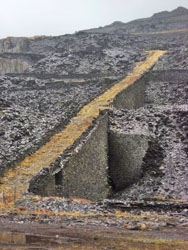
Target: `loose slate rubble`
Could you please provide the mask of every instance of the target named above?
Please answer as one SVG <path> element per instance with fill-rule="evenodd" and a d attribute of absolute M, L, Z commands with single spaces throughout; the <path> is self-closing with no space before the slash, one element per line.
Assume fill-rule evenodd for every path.
<path fill-rule="evenodd" d="M 187 80 L 188 72 L 186 71 L 173 72 L 167 71 L 166 73 L 160 72 L 151 73 L 146 80 L 146 93 L 145 95 L 146 105 L 136 110 L 119 110 L 111 112 L 110 118 L 112 130 L 116 129 L 116 133 L 123 134 L 132 133 L 135 129 L 140 130 L 139 134 L 141 135 L 145 129 L 149 135 L 149 145 L 148 150 L 143 158 L 142 173 L 143 177 L 138 182 L 122 191 L 121 195 L 117 194 L 116 197 L 123 199 L 130 199 L 134 200 L 159 196 L 163 196 L 167 198 L 180 199 L 188 199 L 187 190 L 188 177 L 187 172 L 188 161 L 187 148 L 187 130 L 186 128 L 188 107 L 187 102 Z"/>
<path fill-rule="evenodd" d="M 1 151 L 0 160 L 1 164 L 0 171 L 1 175 L 7 167 L 12 163 L 15 163 L 26 155 L 34 151 L 48 139 L 51 134 L 58 130 L 58 127 L 62 127 L 66 125 L 69 119 L 75 115 L 83 105 L 87 103 L 106 89 L 112 84 L 110 80 L 106 80 L 92 79 L 83 83 L 65 83 L 62 81 L 57 83 L 57 86 L 54 80 L 40 80 L 33 78 L 4 77 L 3 83 L 0 83 L 1 95 L 1 108 L 0 115 L 1 123 L 0 132 L 1 136 L 0 153 Z"/>
<path fill-rule="evenodd" d="M 10 76 L 0 76 L 0 82 L 1 98 L 4 100 L 0 107 L 0 119 L 5 121 L 1 124 L 0 130 L 1 136 L 1 154 L 0 158 L 1 164 L 1 174 L 9 166 L 23 158 L 28 152 L 32 152 L 46 140 L 46 135 L 59 125 L 63 126 L 79 109 L 79 108 L 109 87 L 115 81 L 119 79 L 134 67 L 135 63 L 144 59 L 144 51 L 151 49 L 165 49 L 168 47 L 169 54 L 161 58 L 154 68 L 155 70 L 163 65 L 163 69 L 179 69 L 179 65 L 183 65 L 184 70 L 187 64 L 186 49 L 188 37 L 187 33 L 183 33 L 176 35 L 172 34 L 140 36 L 128 35 L 130 36 L 117 36 L 94 34 L 88 34 L 82 33 L 77 35 L 63 36 L 55 38 L 39 38 L 29 41 L 29 52 L 34 53 L 35 48 L 42 56 L 45 52 L 47 56 L 39 61 L 41 66 L 35 64 L 24 73 Z M 73 53 L 79 63 L 75 68 L 71 65 L 73 72 L 63 71 L 70 68 L 69 66 L 58 68 L 56 65 L 65 59 L 69 61 L 69 54 Z M 93 60 L 101 64 L 109 63 L 112 64 L 117 63 L 112 67 L 103 69 L 103 64 L 98 72 L 93 72 L 91 68 Z M 60 57 L 51 55 L 56 54 L 57 47 L 55 45 L 56 43 L 64 47 Z M 84 66 L 81 62 L 89 57 L 92 61 L 91 64 L 87 62 Z M 10 134 L 18 130 L 18 135 L 17 139 Z M 51 65 L 54 63 L 53 70 L 48 70 L 47 64 Z M 45 42 L 51 44 L 48 52 L 45 46 Z M 88 46 L 92 46 L 92 55 L 87 50 Z M 48 53 L 54 58 L 49 64 Z M 98 57 L 93 53 L 96 49 Z M 9 107 L 5 107 L 5 103 L 9 103 Z M 16 124 L 12 123 L 11 119 L 15 120 Z M 22 136 L 22 141 L 20 142 L 19 136 Z M 70 65 L 72 60 L 70 55 Z M 83 70 L 75 71 L 79 68 Z M 174 55 L 172 60 L 171 54 Z M 183 53 L 179 54 L 180 50 Z M 8 156 L 6 160 L 5 155 Z"/>
<path fill-rule="evenodd" d="M 0 118 L 2 122 L 0 129 L 1 138 L 0 151 L 0 175 L 2 175 L 6 169 L 21 160 L 26 155 L 33 152 L 48 139 L 50 135 L 57 131 L 58 128 L 65 126 L 68 122 L 79 110 L 83 106 L 108 88 L 116 81 L 122 78 L 129 70 L 135 66 L 135 62 L 145 57 L 144 52 L 138 48 L 135 52 L 128 44 L 127 39 L 124 41 L 117 37 L 107 36 L 107 37 L 83 34 L 85 35 L 77 35 L 63 36 L 55 38 L 39 38 L 32 40 L 27 40 L 29 52 L 38 51 L 44 56 L 45 51 L 46 57 L 35 64 L 25 72 L 21 74 L 15 74 L 0 77 L 1 102 L 0 111 Z M 45 45 L 45 41 L 50 45 L 48 53 Z M 97 66 L 100 70 L 93 72 L 92 67 L 96 70 Z M 78 65 L 73 65 L 78 60 Z M 19 40 L 17 45 L 21 46 Z M 10 104 L 6 108 L 6 103 Z M 24 48 L 21 48 L 25 54 Z M 57 66 L 61 63 L 61 67 Z M 34 49 L 35 45 L 38 48 Z M 20 57 L 20 52 L 17 57 Z"/>
<path fill-rule="evenodd" d="M 37 203 L 29 199 L 21 201 L 17 206 L 30 209 L 42 208 L 53 211 L 77 211 L 87 213 L 93 211 L 106 213 L 118 209 L 136 214 L 149 211 L 155 214 L 178 215 L 174 224 L 181 223 L 188 226 L 187 213 L 187 202 L 174 201 L 173 199 L 188 199 L 188 184 L 187 168 L 188 154 L 187 145 L 188 139 L 187 122 L 188 105 L 187 101 L 188 49 L 188 32 L 161 34 L 104 34 L 80 32 L 78 34 L 55 37 L 40 37 L 31 39 L 19 38 L 8 38 L 6 42 L 0 41 L 1 58 L 8 57 L 4 53 L 9 53 L 8 58 L 16 58 L 28 61 L 32 65 L 23 72 L 16 72 L 0 77 L 0 176 L 10 167 L 13 166 L 28 154 L 33 152 L 41 145 L 54 133 L 65 126 L 81 107 L 103 92 L 124 76 L 134 67 L 136 63 L 144 59 L 146 50 L 157 49 L 169 50 L 167 54 L 160 59 L 146 77 L 147 86 L 145 96 L 145 105 L 136 110 L 126 110 L 126 109 L 110 111 L 110 131 L 114 130 L 118 133 L 131 133 L 136 128 L 138 134 L 146 131 L 148 143 L 141 167 L 141 179 L 120 192 L 112 192 L 111 197 L 115 198 L 91 205 L 82 205 L 66 200 L 60 202 L 58 198 L 42 199 Z M 26 221 L 31 222 L 33 219 L 31 215 L 16 215 L 11 221 Z M 127 222 L 134 229 L 135 223 L 128 217 Z M 124 222 L 120 219 L 112 223 L 123 226 Z M 47 223 L 52 223 L 55 217 L 47 219 Z M 45 221 L 45 216 L 40 215 L 41 223 Z M 95 218 L 94 223 L 99 224 L 103 222 Z M 105 220 L 105 218 L 102 225 L 112 225 Z M 162 220 L 152 225 L 163 225 Z M 166 197 L 162 201 L 153 197 Z M 137 223 L 143 223 L 143 218 L 139 218 Z"/>

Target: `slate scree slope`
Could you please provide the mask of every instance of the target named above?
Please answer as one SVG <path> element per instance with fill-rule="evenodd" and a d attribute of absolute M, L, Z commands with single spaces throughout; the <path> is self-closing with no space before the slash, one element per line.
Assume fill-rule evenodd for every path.
<path fill-rule="evenodd" d="M 188 152 L 187 148 L 188 136 L 187 123 L 188 105 L 187 101 L 188 87 L 188 10 L 182 7 L 170 12 L 164 12 L 156 14 L 149 18 L 134 21 L 126 24 L 117 21 L 111 25 L 96 29 L 81 31 L 75 34 L 55 37 L 48 37 L 18 38 L 10 37 L 0 40 L 0 156 L 0 194 L 9 197 L 10 202 L 20 199 L 24 193 L 37 194 L 43 196 L 51 196 L 76 197 L 97 200 L 108 198 L 114 198 L 124 200 L 136 200 L 147 199 L 159 196 L 176 199 L 188 199 Z"/>

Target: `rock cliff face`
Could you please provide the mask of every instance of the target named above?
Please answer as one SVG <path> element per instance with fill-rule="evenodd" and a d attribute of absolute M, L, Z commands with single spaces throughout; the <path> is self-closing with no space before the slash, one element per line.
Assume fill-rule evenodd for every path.
<path fill-rule="evenodd" d="M 45 39 L 50 40 L 50 37 L 40 36 L 37 36 L 29 38 L 25 37 L 8 37 L 4 39 L 0 39 L 0 53 L 25 53 L 38 52 L 36 47 L 34 50 L 33 46 L 34 47 L 42 41 L 43 41 L 43 49 L 44 51 L 46 47 L 45 44 Z"/>
<path fill-rule="evenodd" d="M 11 53 L 19 53 L 27 51 L 28 47 L 28 39 L 24 38 L 8 37 L 9 38 L 1 39 L 0 42 L 0 53 L 10 52 Z"/>
<path fill-rule="evenodd" d="M 20 73 L 24 72 L 25 69 L 28 68 L 29 64 L 25 61 L 18 58 L 4 58 L 3 55 L 5 53 L 11 53 L 8 55 L 11 55 L 13 53 L 22 53 L 22 52 L 27 50 L 27 39 L 21 38 L 8 37 L 8 38 L 0 40 L 0 75 L 3 75 L 7 73 Z M 2 58 L 1 56 L 2 54 Z"/>
<path fill-rule="evenodd" d="M 14 37 L 7 37 L 9 38 L 1 39 L 0 42 L 0 75 L 3 75 L 9 73 L 22 73 L 30 66 L 35 63 L 39 60 L 45 56 L 41 53 L 38 54 L 38 53 L 37 49 L 33 48 L 32 46 L 36 47 L 35 46 L 38 42 L 39 41 L 45 37 L 40 37 L 26 38 L 22 37 L 18 38 Z"/>
<path fill-rule="evenodd" d="M 18 59 L 12 59 L 0 58 L 0 74 L 3 75 L 7 73 L 21 73 L 25 71 L 29 66 L 30 64 L 25 61 Z"/>

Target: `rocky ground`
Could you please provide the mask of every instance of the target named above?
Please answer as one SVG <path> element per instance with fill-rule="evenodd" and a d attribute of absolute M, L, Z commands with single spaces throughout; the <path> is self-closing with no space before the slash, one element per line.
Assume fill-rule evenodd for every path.
<path fill-rule="evenodd" d="M 51 80 L 43 80 L 30 77 L 10 77 L 4 76 L 1 85 L 1 96 L 0 103 L 1 107 L 0 116 L 1 123 L 0 132 L 0 138 L 1 142 L 0 151 L 1 152 L 0 157 L 1 164 L 0 173 L 3 173 L 6 168 L 17 161 L 28 153 L 31 153 L 48 139 L 53 133 L 67 124 L 71 117 L 75 115 L 82 106 L 90 101 L 110 86 L 113 82 L 109 79 L 99 79 L 95 78 L 89 79 L 84 79 L 80 82 L 76 82 L 76 79 L 63 80 L 49 79 Z"/>
<path fill-rule="evenodd" d="M 126 249 L 131 250 L 151 249 L 170 250 L 187 250 L 187 233 L 182 230 L 176 231 L 178 230 L 172 228 L 159 231 L 155 230 L 155 235 L 151 232 L 145 232 L 129 231 L 124 228 L 122 229 L 103 227 L 96 229 L 91 224 L 84 228 L 78 224 L 77 226 L 65 225 L 60 226 L 54 225 L 37 225 L 24 225 L 16 224 L 11 226 L 12 233 L 0 232 L 0 236 L 1 242 L 0 247 L 3 249 L 70 249 L 79 249 L 90 250 L 97 249 L 106 250 L 115 249 L 122 250 Z M 10 224 L 3 224 L 7 231 L 10 231 Z M 40 234 L 36 234 L 40 231 Z"/>
<path fill-rule="evenodd" d="M 164 71 L 159 70 L 158 63 L 153 69 L 146 79 L 145 106 L 135 110 L 116 110 L 111 112 L 110 119 L 111 127 L 110 129 L 118 131 L 120 134 L 125 132 L 130 133 L 142 134 L 145 133 L 149 136 L 149 148 L 145 156 L 142 168 L 143 168 L 143 176 L 139 181 L 122 192 L 121 195 L 117 194 L 116 197 L 123 199 L 146 199 L 150 197 L 159 196 L 176 199 L 187 199 L 187 160 L 188 162 L 187 153 L 187 113 L 188 109 L 187 102 L 187 81 L 188 71 L 184 70 L 174 70 L 178 68 L 175 64 L 173 71 L 170 66 Z M 168 60 L 169 54 L 165 57 L 164 55 L 163 61 Z"/>
<path fill-rule="evenodd" d="M 146 76 L 146 82 L 145 105 L 136 110 L 123 109 L 110 111 L 110 129 L 114 129 L 120 132 L 137 130 L 137 134 L 143 129 L 149 136 L 149 149 L 145 155 L 142 167 L 142 179 L 118 193 L 113 192 L 113 198 L 95 203 L 88 201 L 78 202 L 70 199 L 48 198 L 34 197 L 28 193 L 16 206 L 19 212 L 2 213 L 0 223 L 3 229 L 7 223 L 25 223 L 54 224 L 64 227 L 76 227 L 81 225 L 82 229 L 88 225 L 97 228 L 101 227 L 108 228 L 139 230 L 158 230 L 162 228 L 182 228 L 187 230 L 188 222 L 187 214 L 188 210 L 187 200 L 188 182 L 187 168 L 188 158 L 187 144 L 188 140 L 187 122 L 188 106 L 187 99 L 188 89 L 187 85 L 188 73 L 188 32 L 140 35 L 132 34 L 100 34 L 92 31 L 57 37 L 38 37 L 30 39 L 22 38 L 17 39 L 11 38 L 0 41 L 0 58 L 17 58 L 27 62 L 30 66 L 23 72 L 13 72 L 0 76 L 0 176 L 8 169 L 13 166 L 27 155 L 33 152 L 53 134 L 65 126 L 81 107 L 106 90 L 115 82 L 121 79 L 135 66 L 137 62 L 145 59 L 145 51 L 155 49 L 167 50 L 167 52 Z M 186 28 L 183 21 L 183 27 L 178 22 L 174 28 Z M 150 31 L 159 31 L 154 28 Z M 163 26 L 159 29 L 163 31 Z"/>
<path fill-rule="evenodd" d="M 63 127 L 75 114 L 82 106 L 104 91 L 134 67 L 136 62 L 145 58 L 144 52 L 140 49 L 135 50 L 131 49 L 131 45 L 126 41 L 130 39 L 123 40 L 118 37 L 113 38 L 110 36 L 80 34 L 82 35 L 72 36 L 67 38 L 59 37 L 57 45 L 49 55 L 47 53 L 45 58 L 36 63 L 25 72 L 21 74 L 14 74 L 10 76 L 2 76 L 0 80 L 1 97 L 0 102 L 0 115 L 1 123 L 0 132 L 1 148 L 0 160 L 1 164 L 0 173 L 3 173 L 5 169 L 24 157 L 28 152 L 31 153 L 49 137 L 59 127 Z M 59 40 L 63 41 L 61 44 Z"/>
<path fill-rule="evenodd" d="M 187 33 L 182 33 L 177 35 L 173 34 L 141 36 L 118 36 L 91 34 L 81 34 L 74 36 L 67 37 L 64 42 L 53 49 L 55 50 L 35 64 L 24 73 L 10 76 L 1 76 L 0 81 L 1 96 L 0 103 L 0 113 L 1 125 L 0 129 L 1 151 L 0 157 L 1 165 L 0 172 L 3 173 L 5 168 L 21 159 L 26 153 L 31 152 L 44 142 L 50 133 L 59 126 L 63 127 L 72 116 L 85 104 L 111 86 L 111 84 L 121 78 L 134 67 L 136 62 L 145 59 L 144 51 L 152 49 L 168 49 L 168 53 L 156 64 L 154 70 L 183 69 L 187 69 L 187 43 L 188 37 Z M 41 43 L 40 39 L 34 42 L 39 43 L 37 49 Z M 67 41 L 70 47 L 66 49 Z M 60 46 L 64 47 L 61 50 Z"/>

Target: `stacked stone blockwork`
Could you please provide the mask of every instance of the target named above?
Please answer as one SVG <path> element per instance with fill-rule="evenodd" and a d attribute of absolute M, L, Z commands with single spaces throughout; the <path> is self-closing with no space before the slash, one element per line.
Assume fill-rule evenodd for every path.
<path fill-rule="evenodd" d="M 110 196 L 112 190 L 121 190 L 135 182 L 142 176 L 142 169 L 143 159 L 148 148 L 148 138 L 147 131 L 143 131 L 142 129 L 133 129 L 132 131 L 122 132 L 117 131 L 111 127 L 109 129 L 108 116 L 109 111 L 103 111 L 95 121 L 92 126 L 84 136 L 76 144 L 71 150 L 69 154 L 58 157 L 57 161 L 50 166 L 44 169 L 36 176 L 31 180 L 29 191 L 43 196 L 56 195 L 66 197 L 76 197 L 94 200 L 98 200 L 106 198 Z M 143 105 L 144 101 L 145 84 L 144 77 L 142 77 L 131 86 L 120 93 L 114 100 L 113 105 L 115 108 L 124 107 L 131 109 L 132 108 L 137 108 Z"/>

